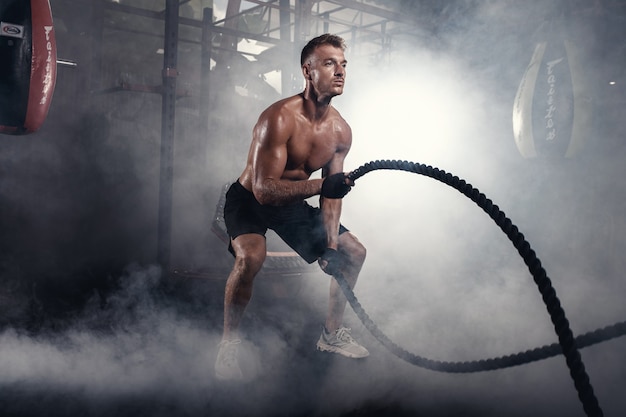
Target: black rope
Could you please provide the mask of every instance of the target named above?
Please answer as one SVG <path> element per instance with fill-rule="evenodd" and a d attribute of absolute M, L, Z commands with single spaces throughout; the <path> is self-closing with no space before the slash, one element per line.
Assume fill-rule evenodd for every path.
<path fill-rule="evenodd" d="M 586 414 L 590 417 L 599 417 L 603 415 L 581 358 L 578 347 L 585 347 L 626 334 L 626 322 L 618 323 L 574 338 L 564 311 L 548 276 L 540 261 L 522 234 L 505 214 L 483 194 L 466 181 L 437 168 L 413 162 L 393 160 L 382 160 L 366 163 L 352 172 L 347 176 L 353 181 L 374 170 L 398 170 L 410 172 L 433 178 L 454 188 L 473 201 L 491 217 L 513 244 L 529 269 L 538 288 L 549 313 L 560 343 L 501 357 L 467 362 L 450 362 L 436 361 L 418 356 L 404 350 L 389 339 L 366 314 L 342 274 L 337 274 L 335 278 L 342 289 L 352 308 L 368 330 L 389 350 L 398 357 L 417 366 L 436 371 L 452 373 L 464 373 L 486 371 L 515 366 L 563 354 Z"/>

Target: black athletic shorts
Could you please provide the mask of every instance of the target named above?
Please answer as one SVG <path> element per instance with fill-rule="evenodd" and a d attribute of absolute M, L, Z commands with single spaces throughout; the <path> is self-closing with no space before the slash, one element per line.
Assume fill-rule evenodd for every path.
<path fill-rule="evenodd" d="M 246 190 L 237 180 L 230 187 L 227 192 L 224 208 L 224 218 L 227 231 L 231 239 L 243 234 L 254 233 L 265 236 L 267 229 L 272 229 L 288 245 L 304 259 L 309 263 L 316 261 L 323 253 L 327 247 L 327 239 L 320 209 L 310 205 L 305 201 L 298 202 L 283 206 L 275 206 L 261 205 L 250 191 Z M 340 225 L 339 235 L 349 230 Z M 229 251 L 234 255 L 233 247 L 229 244 Z"/>

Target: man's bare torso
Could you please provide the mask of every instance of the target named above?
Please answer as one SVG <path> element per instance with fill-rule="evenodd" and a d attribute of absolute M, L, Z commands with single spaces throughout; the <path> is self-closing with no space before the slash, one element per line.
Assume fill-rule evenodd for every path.
<path fill-rule="evenodd" d="M 262 172 L 268 172 L 267 166 L 260 166 L 264 164 L 272 164 L 269 170 L 277 179 L 298 180 L 306 180 L 316 171 L 327 166 L 336 152 L 349 148 L 350 144 L 350 128 L 334 107 L 329 107 L 327 113 L 317 119 L 312 119 L 305 114 L 304 107 L 304 99 L 300 94 L 275 103 L 263 112 L 254 128 L 252 141 L 246 167 L 239 180 L 246 189 L 252 190 L 252 184 L 261 167 Z M 281 158 L 275 158 L 277 153 Z M 266 152 L 269 156 L 265 157 Z"/>

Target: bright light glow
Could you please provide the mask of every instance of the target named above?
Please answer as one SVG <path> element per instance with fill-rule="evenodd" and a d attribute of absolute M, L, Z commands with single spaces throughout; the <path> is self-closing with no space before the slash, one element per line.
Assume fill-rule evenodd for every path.
<path fill-rule="evenodd" d="M 353 144 L 345 164 L 346 170 L 353 169 L 368 161 L 384 159 L 406 160 L 434 166 L 485 186 L 495 179 L 491 172 L 494 154 L 485 150 L 485 131 L 493 127 L 488 121 L 486 110 L 486 99 L 478 83 L 462 65 L 446 57 L 412 51 L 411 57 L 400 60 L 391 67 L 366 66 L 349 60 L 346 89 L 343 96 L 335 98 L 337 106 L 351 126 L 353 133 Z M 374 252 L 384 253 L 386 246 L 394 247 L 395 255 L 402 256 L 398 247 L 391 242 L 386 245 L 381 241 L 379 225 L 384 224 L 385 233 L 399 241 L 410 230 L 416 230 L 411 224 L 423 219 L 444 219 L 448 216 L 457 216 L 467 208 L 458 196 L 435 182 L 400 172 L 386 172 L 369 176 L 359 181 L 344 204 L 344 216 Z M 419 231 L 433 247 L 445 247 L 448 243 L 440 241 L 450 236 L 441 232 L 442 226 L 432 225 L 429 220 L 424 224 L 420 223 Z M 401 248 L 411 251 L 415 249 L 415 244 Z M 436 206 L 437 215 L 430 211 Z M 384 248 L 375 248 L 379 243 Z"/>
<path fill-rule="evenodd" d="M 425 54 L 408 59 L 389 69 L 373 68 L 373 72 L 356 65 L 349 67 L 345 95 L 339 99 L 339 104 L 345 99 L 350 100 L 349 105 L 338 105 L 352 127 L 355 140 L 350 158 L 359 161 L 375 159 L 401 159 L 425 162 L 450 164 L 461 155 L 465 155 L 472 150 L 471 138 L 476 136 L 474 133 L 484 119 L 482 99 L 476 88 L 463 78 L 464 72 L 448 61 Z"/>

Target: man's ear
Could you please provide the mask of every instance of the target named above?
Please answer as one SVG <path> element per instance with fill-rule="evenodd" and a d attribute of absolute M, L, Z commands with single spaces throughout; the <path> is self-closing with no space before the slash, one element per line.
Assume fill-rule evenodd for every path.
<path fill-rule="evenodd" d="M 304 63 L 306 64 L 302 65 L 302 73 L 305 79 L 308 80 L 310 79 L 310 64 L 308 63 Z"/>

